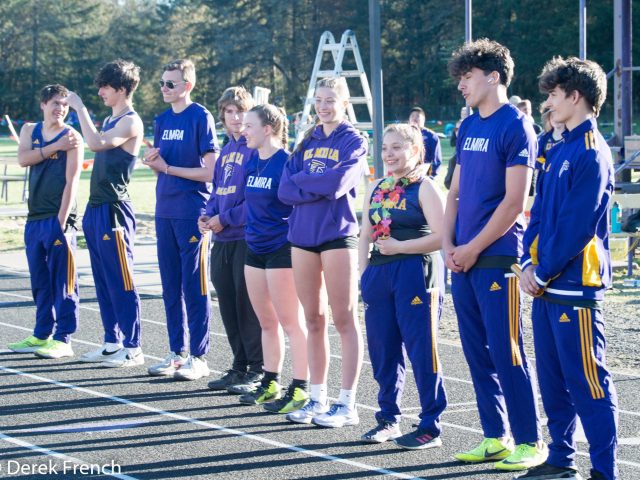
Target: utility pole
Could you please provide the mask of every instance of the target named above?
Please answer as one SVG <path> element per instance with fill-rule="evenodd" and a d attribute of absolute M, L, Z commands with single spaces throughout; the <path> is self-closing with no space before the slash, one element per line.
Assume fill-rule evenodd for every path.
<path fill-rule="evenodd" d="M 383 74 L 381 60 L 381 28 L 380 19 L 381 13 L 380 0 L 369 0 L 369 21 L 370 43 L 371 78 L 372 82 L 373 116 L 372 120 L 373 132 L 373 146 L 374 176 L 377 178 L 384 176 L 384 168 L 381 154 L 383 127 L 384 129 L 383 94 Z"/>

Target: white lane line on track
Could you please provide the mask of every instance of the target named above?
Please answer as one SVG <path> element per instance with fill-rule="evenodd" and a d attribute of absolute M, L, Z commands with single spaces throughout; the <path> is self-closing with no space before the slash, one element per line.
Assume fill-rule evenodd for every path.
<path fill-rule="evenodd" d="M 462 347 L 459 341 L 439 338 L 437 343 L 458 348 L 461 349 Z M 14 274 L 21 275 L 26 278 L 30 277 L 29 273 L 21 270 L 12 269 L 4 266 L 0 266 L 0 270 L 4 270 Z M 638 378 L 638 374 L 630 373 L 609 369 L 610 373 L 620 376 L 624 376 Z M 454 377 L 442 376 L 446 379 L 463 383 L 472 384 L 472 381 L 467 380 Z M 33 301 L 33 297 L 7 293 L 9 292 L 0 292 L 0 294 L 8 295 L 26 299 Z M 166 323 L 141 318 L 141 320 L 150 323 L 159 325 L 165 327 Z M 99 313 L 99 310 L 91 307 L 81 306 L 81 308 L 97 312 Z M 90 288 L 94 288 L 94 284 L 88 283 L 78 284 Z M 226 333 L 221 333 L 211 332 L 212 335 L 226 337 Z M 337 358 L 341 359 L 341 356 L 333 355 L 329 355 L 333 358 Z M 407 367 L 406 372 L 412 373 L 411 367 Z M 530 356 L 529 359 L 535 362 L 535 356 Z M 330 337 L 335 337 L 340 335 L 334 334 L 329 334 Z M 217 300 L 212 300 L 213 303 L 217 303 Z M 155 291 L 153 295 L 158 295 Z M 369 364 L 371 363 L 366 361 L 364 362 Z M 328 327 L 332 327 L 331 323 Z"/>
<path fill-rule="evenodd" d="M 112 432 L 141 427 L 146 425 L 149 421 L 143 420 L 138 421 L 106 421 L 73 423 L 64 425 L 58 425 L 46 427 L 37 427 L 30 429 L 5 430 L 9 433 L 34 434 L 59 434 L 70 433 L 93 432 Z"/>
<path fill-rule="evenodd" d="M 443 376 L 444 380 L 454 381 L 465 384 L 472 385 L 472 381 L 455 377 Z M 0 295 L 5 295 L 29 300 L 33 301 L 32 297 L 0 291 Z M 640 417 L 640 412 L 618 409 L 619 413 Z M 166 323 L 141 318 L 142 321 L 160 326 L 165 327 Z M 448 406 L 459 406 L 476 405 L 476 401 L 456 404 L 451 404 Z M 99 309 L 80 305 L 79 308 L 99 313 Z M 73 341 L 90 345 L 101 346 L 101 344 L 97 344 L 80 340 L 76 340 L 74 337 Z M 145 353 L 145 357 L 160 361 L 164 360 L 164 358 L 156 357 L 149 355 Z M 0 322 L 3 325 L 22 329 L 26 331 L 32 331 L 29 329 L 23 328 L 13 325 Z M 209 332 L 213 335 L 224 337 L 227 335 L 222 333 Z M 331 354 L 330 357 L 342 360 L 342 356 Z M 408 366 L 406 369 L 407 373 L 411 373 L 414 371 Z M 217 374 L 220 374 L 224 372 L 211 369 L 211 371 Z M 625 375 L 630 376 L 630 374 L 611 372 L 617 375 Z M 363 360 L 363 362 L 371 366 L 371 361 Z M 477 405 L 475 408 L 470 409 L 468 411 L 477 410 Z M 288 344 L 286 348 L 289 348 Z"/>
<path fill-rule="evenodd" d="M 98 343 L 83 340 L 75 338 L 72 338 L 71 341 L 75 343 L 92 346 L 100 347 L 103 345 Z M 28 332 L 32 332 L 32 329 L 16 325 L 3 322 L 0 322 L 0 325 Z M 145 358 L 149 358 L 155 360 L 161 361 L 165 359 L 163 358 L 154 356 L 144 353 Z M 10 350 L 0 350 L 0 352 L 13 352 Z M 218 373 L 223 373 L 213 370 L 213 372 Z M 106 366 L 105 369 L 106 372 Z"/>
<path fill-rule="evenodd" d="M 455 377 L 447 376 L 442 376 L 446 380 L 472 385 L 472 381 Z M 14 297 L 33 301 L 32 297 L 5 292 L 0 292 L 0 294 Z M 166 323 L 148 319 L 141 318 L 141 321 L 160 326 L 165 327 Z M 627 414 L 632 416 L 636 416 L 640 417 L 640 412 L 631 411 L 619 409 L 619 413 Z M 439 340 L 439 342 L 450 346 L 460 347 L 460 345 L 448 340 Z M 90 311 L 100 313 L 99 309 L 82 305 L 79 308 Z M 226 337 L 226 333 L 210 332 L 210 334 L 215 336 Z M 617 375 L 633 376 L 634 375 L 609 370 L 613 373 Z M 462 404 L 453 404 L 449 406 L 466 405 L 475 405 L 475 402 L 466 402 Z M 342 359 L 342 357 L 334 354 L 330 354 L 330 358 Z M 146 355 L 147 357 L 161 361 L 163 358 Z M 413 373 L 411 367 L 406 367 L 406 373 Z M 363 360 L 363 362 L 371 366 L 371 361 Z M 17 271 L 13 273 L 25 274 L 25 273 Z M 223 373 L 218 371 L 213 371 L 216 373 Z M 83 343 L 83 341 L 79 341 L 79 343 Z"/>
<path fill-rule="evenodd" d="M 33 301 L 32 297 L 23 295 L 5 292 L 0 292 L 0 294 L 9 296 Z M 442 376 L 446 380 L 453 381 L 472 385 L 471 381 L 454 377 L 446 376 Z M 166 327 L 166 322 L 160 322 L 149 319 L 141 318 L 141 321 L 159 326 Z M 99 308 L 90 307 L 80 304 L 79 308 L 85 310 L 100 313 Z M 227 337 L 226 333 L 210 332 L 211 336 Z M 330 358 L 342 359 L 341 355 L 330 354 Z M 410 366 L 406 366 L 406 373 L 414 373 Z M 371 361 L 363 360 L 364 363 L 371 365 Z"/>
<path fill-rule="evenodd" d="M 276 441 L 240 430 L 229 428 L 209 422 L 196 419 L 156 408 L 151 406 L 86 388 L 36 375 L 0 365 L 0 370 L 9 373 L 25 377 L 66 388 L 93 396 L 106 399 L 141 410 L 195 425 L 250 439 L 270 446 L 288 450 L 328 461 L 335 462 L 359 469 L 397 478 L 408 479 L 416 479 L 417 477 L 363 463 L 342 458 L 319 451 L 308 449 Z"/>
<path fill-rule="evenodd" d="M 441 425 L 448 427 L 481 435 L 483 435 L 483 431 L 481 430 L 449 422 L 441 421 Z M 379 407 L 374 407 L 357 402 L 356 407 L 375 412 L 379 411 Z M 618 459 L 618 463 L 638 468 L 640 468 L 640 463 Z M 0 322 L 1 325 L 27 331 L 31 331 L 30 329 L 23 327 Z M 403 418 L 420 421 L 419 415 L 403 414 Z M 99 344 L 72 338 L 72 341 L 90 345 L 99 346 Z M 589 458 L 588 452 L 576 451 L 576 454 L 585 457 Z M 161 358 L 145 354 L 145 357 L 162 360 Z M 635 415 L 639 414 L 636 412 L 630 412 L 619 410 L 620 413 L 625 412 Z M 58 381 L 46 379 L 44 380 L 53 383 L 58 384 Z M 71 388 L 76 387 L 81 390 L 84 387 L 79 387 L 70 384 Z M 0 353 L 7 352 L 11 352 L 8 350 L 0 349 Z M 335 401 L 338 399 L 330 396 L 329 399 Z M 219 373 L 223 373 L 218 371 L 211 369 L 212 372 Z M 0 366 L 0 370 L 5 369 L 5 367 Z M 465 402 L 461 405 L 471 402 Z M 406 477 L 410 479 L 415 477 Z"/>
<path fill-rule="evenodd" d="M 452 403 L 448 403 L 447 406 L 450 407 L 473 406 L 471 405 L 475 405 L 474 406 L 478 403 L 475 400 L 473 401 L 466 402 Z"/>
<path fill-rule="evenodd" d="M 471 385 L 474 383 L 468 380 L 455 377 L 445 376 L 443 374 L 443 379 Z M 461 348 L 460 344 L 454 341 L 440 339 L 438 343 Z M 0 294 L 16 297 L 33 301 L 32 297 L 4 292 L 0 292 Z M 165 327 L 166 323 L 148 319 L 141 318 L 141 321 L 160 326 Z M 640 417 L 640 412 L 618 409 L 619 413 Z M 99 313 L 99 309 L 82 305 L 79 308 Z M 611 373 L 621 376 L 636 376 L 636 375 L 610 370 Z M 459 404 L 451 404 L 448 406 L 469 405 L 475 405 L 477 402 L 466 402 Z M 226 337 L 226 333 L 210 332 L 212 336 Z M 456 413 L 477 410 L 477 407 L 466 410 L 457 410 L 448 413 Z M 161 361 L 165 359 L 145 354 L 146 357 Z M 101 345 L 74 339 L 80 343 L 99 346 Z M 330 354 L 330 358 L 342 359 L 341 355 Z M 406 373 L 413 373 L 411 367 L 407 366 Z M 28 275 L 20 271 L 11 271 L 17 273 L 28 277 Z M 371 366 L 371 361 L 363 360 L 363 362 Z M 215 373 L 223 373 L 214 369 L 210 370 Z M 13 325 L 4 324 L 8 326 L 15 326 Z M 530 358 L 535 361 L 535 357 Z M 91 287 L 93 285 L 86 285 Z"/>
<path fill-rule="evenodd" d="M 52 457 L 81 466 L 86 466 L 91 467 L 92 464 L 83 460 L 60 453 L 25 441 L 20 439 L 14 438 L 0 432 L 0 439 L 18 446 Z M 137 480 L 136 477 L 115 473 L 114 472 L 101 469 L 100 474 L 124 480 Z"/>

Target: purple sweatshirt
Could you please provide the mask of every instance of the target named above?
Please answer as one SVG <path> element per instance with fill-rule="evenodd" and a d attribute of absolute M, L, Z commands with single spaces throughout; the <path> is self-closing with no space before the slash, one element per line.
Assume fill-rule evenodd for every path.
<path fill-rule="evenodd" d="M 253 155 L 257 155 L 256 151 L 247 147 L 246 138 L 242 136 L 237 140 L 231 135 L 229 142 L 223 147 L 214 169 L 213 182 L 213 190 L 206 207 L 206 214 L 210 216 L 219 215 L 221 224 L 225 227 L 222 231 L 214 236 L 214 240 L 219 242 L 240 240 L 245 238 L 244 229 L 245 223 L 245 198 L 244 193 L 246 181 L 245 174 L 245 165 Z"/>
<path fill-rule="evenodd" d="M 283 203 L 295 206 L 289 220 L 289 229 L 288 240 L 294 245 L 305 247 L 315 247 L 327 242 L 357 234 L 359 230 L 355 210 L 355 201 L 358 187 L 367 168 L 367 142 L 351 124 L 343 122 L 327 137 L 324 133 L 321 125 L 315 128 L 311 135 L 291 157 L 286 164 L 277 195 Z"/>

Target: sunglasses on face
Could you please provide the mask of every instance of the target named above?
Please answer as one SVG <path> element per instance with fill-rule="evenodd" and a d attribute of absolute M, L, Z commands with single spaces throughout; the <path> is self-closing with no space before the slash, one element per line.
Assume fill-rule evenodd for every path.
<path fill-rule="evenodd" d="M 177 86 L 181 84 L 187 83 L 186 81 L 176 82 L 169 80 L 165 81 L 163 80 L 159 80 L 158 83 L 161 88 L 165 86 L 169 89 L 173 89 Z"/>

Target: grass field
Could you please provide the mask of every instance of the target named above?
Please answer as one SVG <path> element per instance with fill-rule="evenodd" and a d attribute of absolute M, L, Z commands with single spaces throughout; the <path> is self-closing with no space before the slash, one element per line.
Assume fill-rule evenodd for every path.
<path fill-rule="evenodd" d="M 156 178 L 153 172 L 148 168 L 138 164 L 133 174 L 129 190 L 136 212 L 145 213 L 153 213 L 155 204 L 155 188 Z M 82 213 L 89 197 L 89 189 L 91 170 L 84 170 L 81 175 L 77 200 L 80 211 Z M 22 190 L 22 183 L 18 182 L 13 182 L 9 184 L 9 200 L 2 205 L 18 208 L 26 207 L 23 203 L 21 198 Z M 0 138 L 0 156 L 7 157 L 12 157 L 16 155 L 17 151 L 17 144 L 12 140 L 6 137 Z M 7 174 L 21 175 L 24 171 L 20 166 L 8 166 Z M 85 160 L 94 158 L 94 153 L 85 148 Z"/>
<path fill-rule="evenodd" d="M 153 214 L 155 206 L 155 191 L 156 177 L 150 169 L 138 163 L 129 186 L 129 190 L 135 213 Z M 23 235 L 25 219 L 0 217 L 0 251 L 14 250 L 23 248 Z M 26 206 L 22 201 L 22 182 L 10 182 L 8 186 L 8 203 L 0 198 L 0 208 L 8 207 L 14 210 L 26 210 Z M 77 199 L 79 214 L 82 215 L 89 196 L 89 190 L 91 170 L 84 170 L 81 175 Z M 437 181 L 444 190 L 443 182 L 449 159 L 453 153 L 453 149 L 449 145 L 448 139 L 444 139 L 442 143 L 443 164 L 437 177 Z M 17 153 L 17 144 L 8 137 L 0 137 L 0 157 L 15 157 Z M 7 174 L 20 175 L 24 173 L 24 169 L 16 165 L 7 167 Z M 357 209 L 361 210 L 365 186 L 364 181 L 359 191 L 359 197 L 357 201 Z M 85 159 L 92 159 L 94 153 L 85 148 Z M 372 159 L 368 158 L 371 165 Z"/>
<path fill-rule="evenodd" d="M 153 214 L 155 205 L 155 189 L 156 177 L 150 169 L 138 164 L 133 174 L 129 190 L 135 211 L 141 213 Z M 89 186 L 91 171 L 82 171 L 78 195 L 78 205 L 82 213 L 89 196 Z M 3 205 L 19 208 L 24 205 L 21 198 L 22 186 L 20 182 L 9 183 L 9 201 Z M 438 182 L 442 186 L 449 159 L 454 152 L 446 139 L 442 143 L 442 151 L 444 161 L 437 178 Z M 7 137 L 0 137 L 0 156 L 7 157 L 16 156 L 17 146 L 15 142 Z M 20 166 L 8 166 L 7 174 L 21 175 L 24 171 Z M 94 154 L 86 148 L 85 153 L 85 159 L 92 159 Z M 359 202 L 357 207 L 361 209 L 361 202 Z M 373 162 L 370 157 L 370 165 Z"/>

